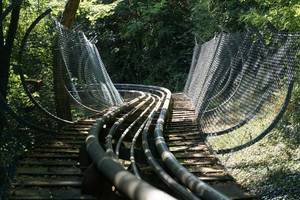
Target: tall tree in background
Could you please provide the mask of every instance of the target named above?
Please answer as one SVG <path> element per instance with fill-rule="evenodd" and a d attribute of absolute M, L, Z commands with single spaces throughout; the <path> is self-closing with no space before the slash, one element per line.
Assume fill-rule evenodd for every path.
<path fill-rule="evenodd" d="M 279 30 L 290 31 L 295 32 L 300 30 L 300 1 L 298 0 L 285 1 L 279 0 L 270 0 L 266 1 L 264 0 L 242 1 L 229 0 L 225 1 L 221 0 L 208 0 L 209 6 L 209 10 L 213 17 L 217 20 L 218 24 L 231 30 L 234 31 L 237 29 L 243 29 L 245 25 L 251 25 L 256 27 L 262 30 L 270 24 Z"/>
<path fill-rule="evenodd" d="M 64 68 L 62 64 L 61 63 L 59 57 L 54 59 L 59 61 L 55 63 L 53 68 L 54 72 L 54 88 L 55 96 L 56 108 L 56 112 L 58 116 L 64 119 L 70 120 L 72 119 L 70 105 L 69 98 L 67 92 L 65 91 L 64 74 Z M 69 0 L 66 4 L 65 8 L 61 22 L 65 27 L 70 28 L 75 19 L 75 16 L 79 6 L 80 0 Z"/>
<path fill-rule="evenodd" d="M 4 3 L 2 0 L 0 0 L 0 93 L 3 98 L 4 101 L 7 101 L 8 87 L 9 73 L 12 54 L 14 43 L 18 27 L 22 0 L 12 0 L 9 5 L 5 8 Z M 11 12 L 11 14 L 7 30 L 5 35 L 4 26 L 4 19 L 10 14 Z M 0 115 L 1 116 L 0 123 L 0 133 L 5 125 L 6 121 L 4 117 Z"/>
<path fill-rule="evenodd" d="M 173 1 L 161 0 L 148 1 L 130 0 L 132 1 L 125 0 L 120 2 L 111 14 L 97 20 L 95 24 L 95 28 L 99 41 L 98 45 L 101 46 L 101 54 L 105 62 L 113 81 L 123 83 L 134 83 L 160 85 L 168 88 L 174 91 L 178 91 L 182 90 L 184 81 L 189 68 L 189 64 L 194 43 L 194 36 L 191 30 L 192 23 L 191 18 L 192 5 L 190 1 L 184 0 Z"/>

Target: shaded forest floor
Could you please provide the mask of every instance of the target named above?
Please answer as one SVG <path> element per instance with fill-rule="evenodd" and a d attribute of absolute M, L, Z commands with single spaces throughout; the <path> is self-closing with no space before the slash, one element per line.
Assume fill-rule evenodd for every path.
<path fill-rule="evenodd" d="M 221 159 L 226 166 L 228 170 L 237 180 L 240 183 L 252 193 L 258 195 L 259 199 L 271 200 L 298 200 L 300 197 L 300 150 L 299 145 L 291 145 L 287 144 L 277 131 L 273 131 L 271 134 L 258 143 L 246 149 L 239 152 L 224 156 L 220 156 Z"/>

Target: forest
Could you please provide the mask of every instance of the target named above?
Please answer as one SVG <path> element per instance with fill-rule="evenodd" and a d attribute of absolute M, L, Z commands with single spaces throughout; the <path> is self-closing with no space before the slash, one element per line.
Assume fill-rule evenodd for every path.
<path fill-rule="evenodd" d="M 203 43 L 213 38 L 220 32 L 242 32 L 250 27 L 262 31 L 300 32 L 300 0 L 176 0 L 154 0 L 150 1 L 126 0 L 81 0 L 71 28 L 83 31 L 87 37 L 95 42 L 109 75 L 114 83 L 127 83 L 151 85 L 156 85 L 168 88 L 173 92 L 178 92 L 182 91 L 189 72 L 193 54 L 193 49 L 196 42 Z M 32 103 L 23 89 L 19 73 L 22 72 L 31 85 L 32 94 L 36 100 L 48 110 L 63 117 L 72 118 L 65 113 L 59 114 L 55 102 L 53 63 L 55 32 L 51 18 L 62 20 L 66 1 L 56 0 L 0 0 L 0 88 L 1 98 L 12 107 L 16 113 L 34 124 L 43 124 L 47 127 L 58 126 L 41 114 Z M 231 155 L 220 156 L 220 159 L 227 165 L 230 172 L 245 189 L 260 195 L 264 199 L 298 199 L 300 195 L 300 103 L 300 82 L 298 73 L 299 61 L 291 100 L 283 118 L 272 132 L 260 142 L 244 150 Z M 27 128 L 12 116 L 7 113 L 5 106 L 0 104 L 0 199 L 6 199 L 8 190 L 15 174 L 16 164 L 20 158 L 37 144 L 51 138 L 51 133 L 47 134 Z M 32 22 L 51 7 L 51 14 L 41 20 L 28 37 L 27 45 L 23 47 L 22 40 Z M 69 114 L 74 119 L 78 119 L 87 113 L 72 107 Z M 39 89 L 42 81 L 43 89 Z M 62 109 L 67 108 L 65 104 Z"/>

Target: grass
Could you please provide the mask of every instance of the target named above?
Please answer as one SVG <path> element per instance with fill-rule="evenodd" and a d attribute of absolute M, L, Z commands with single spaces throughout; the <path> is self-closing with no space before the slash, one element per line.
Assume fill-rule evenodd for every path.
<path fill-rule="evenodd" d="M 228 155 L 220 156 L 220 158 L 227 168 L 229 172 L 236 178 L 238 182 L 252 193 L 258 195 L 262 199 L 273 199 L 271 200 L 287 199 L 294 200 L 299 199 L 300 195 L 300 148 L 296 146 L 289 146 L 278 137 L 275 139 L 273 136 L 280 133 L 275 131 L 258 143 L 244 150 Z"/>
<path fill-rule="evenodd" d="M 243 187 L 259 197 L 259 199 L 272 200 L 296 200 L 300 199 L 300 150 L 299 146 L 300 142 L 300 124 L 293 122 L 288 124 L 286 121 L 280 123 L 278 127 L 268 134 L 267 136 L 257 143 L 243 150 L 234 153 L 218 156 L 227 169 Z M 266 105 L 265 110 L 268 111 L 263 114 L 258 116 L 248 124 L 229 134 L 209 139 L 209 142 L 213 148 L 217 149 L 236 145 L 248 140 L 250 137 L 254 137 L 269 124 L 281 105 L 282 101 L 272 100 L 273 103 Z M 278 99 L 283 99 L 281 94 Z M 292 112 L 299 112 L 295 110 Z M 288 115 L 292 113 L 287 112 Z"/>
<path fill-rule="evenodd" d="M 208 137 L 208 142 L 212 149 L 216 150 L 226 148 L 234 147 L 245 143 L 254 138 L 259 134 L 265 129 L 267 128 L 269 124 L 273 121 L 274 117 L 277 113 L 283 103 L 285 93 L 283 92 L 281 93 L 274 94 L 268 104 L 265 104 L 262 108 L 261 112 L 257 115 L 249 122 L 241 127 L 235 130 L 223 135 L 215 137 Z M 219 128 L 221 125 L 215 125 Z"/>

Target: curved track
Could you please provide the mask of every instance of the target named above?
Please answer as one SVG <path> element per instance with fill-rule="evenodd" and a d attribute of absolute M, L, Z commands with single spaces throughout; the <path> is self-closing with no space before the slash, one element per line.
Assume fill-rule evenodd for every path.
<path fill-rule="evenodd" d="M 112 108 L 87 119 L 65 126 L 62 130 L 47 141 L 43 146 L 37 147 L 30 153 L 24 156 L 18 166 L 16 180 L 11 191 L 10 199 L 128 199 L 240 199 L 251 199 L 252 197 L 244 192 L 209 150 L 199 132 L 197 126 L 195 113 L 192 104 L 189 99 L 182 94 L 171 94 L 169 90 L 160 87 L 128 84 L 118 84 L 117 89 L 131 92 L 124 92 L 128 100 L 120 107 Z"/>

